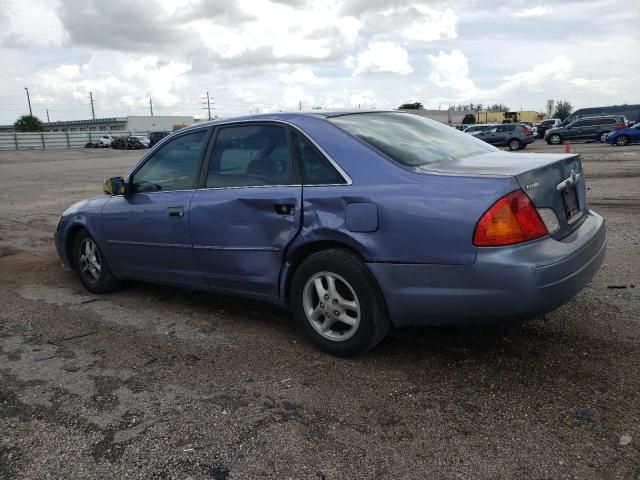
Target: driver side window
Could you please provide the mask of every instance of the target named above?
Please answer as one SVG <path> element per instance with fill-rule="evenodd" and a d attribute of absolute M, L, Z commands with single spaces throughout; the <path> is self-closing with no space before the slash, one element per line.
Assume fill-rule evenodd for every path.
<path fill-rule="evenodd" d="M 200 157 L 207 131 L 206 129 L 189 134 L 180 136 L 161 147 L 134 175 L 131 185 L 132 193 L 140 193 L 162 191 L 169 191 L 193 189 Z"/>
<path fill-rule="evenodd" d="M 245 125 L 220 128 L 216 137 L 214 146 L 211 156 L 207 175 L 206 188 L 243 186 L 286 185 L 300 184 L 297 180 L 286 131 L 283 127 L 270 125 Z"/>

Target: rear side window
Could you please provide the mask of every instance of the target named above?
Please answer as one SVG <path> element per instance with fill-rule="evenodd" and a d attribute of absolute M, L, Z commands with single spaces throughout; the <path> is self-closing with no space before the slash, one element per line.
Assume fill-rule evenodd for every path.
<path fill-rule="evenodd" d="M 210 160 L 206 183 L 206 187 L 258 186 L 267 185 L 286 185 L 299 184 L 293 166 L 293 162 L 285 129 L 281 126 L 263 125 L 244 125 L 240 126 L 223 127 L 218 132 Z"/>
<path fill-rule="evenodd" d="M 346 183 L 344 179 L 330 163 L 303 135 L 296 131 L 293 131 L 293 143 L 296 154 L 300 162 L 303 178 L 304 185 L 333 184 L 342 184 Z"/>
<path fill-rule="evenodd" d="M 496 149 L 485 142 L 441 123 L 413 114 L 389 112 L 350 114 L 328 118 L 330 122 L 367 144 L 398 163 L 406 166 L 417 167 L 439 162 L 454 160 L 465 157 L 495 151 Z"/>
<path fill-rule="evenodd" d="M 511 132 L 515 131 L 515 125 L 504 125 L 497 127 L 497 132 Z"/>
<path fill-rule="evenodd" d="M 207 130 L 200 130 L 193 133 L 181 136 L 164 145 L 134 174 L 132 182 L 132 193 L 193 189 L 195 178 L 199 163 L 200 156 Z"/>
<path fill-rule="evenodd" d="M 585 120 L 580 120 L 582 121 L 577 121 L 571 126 L 576 127 L 580 127 L 587 126 L 588 122 Z"/>

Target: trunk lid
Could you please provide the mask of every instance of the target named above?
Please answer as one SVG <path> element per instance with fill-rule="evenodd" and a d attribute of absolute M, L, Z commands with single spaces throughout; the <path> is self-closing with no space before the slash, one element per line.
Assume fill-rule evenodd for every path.
<path fill-rule="evenodd" d="M 557 217 L 560 227 L 551 237 L 559 239 L 568 235 L 580 225 L 586 211 L 586 184 L 579 154 L 549 154 L 527 153 L 512 154 L 505 152 L 497 151 L 490 153 L 458 159 L 451 159 L 426 165 L 417 169 L 423 173 L 438 173 L 471 176 L 497 176 L 514 177 L 522 189 L 531 200 L 535 207 L 552 209 Z"/>

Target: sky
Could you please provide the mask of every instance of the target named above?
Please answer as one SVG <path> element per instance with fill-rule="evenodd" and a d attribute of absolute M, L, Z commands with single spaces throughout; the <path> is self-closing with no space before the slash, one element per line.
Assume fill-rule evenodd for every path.
<path fill-rule="evenodd" d="M 96 118 L 149 114 L 149 97 L 156 115 L 189 115 L 207 117 L 203 98 L 209 91 L 214 115 L 223 117 L 273 111 L 352 108 L 396 109 L 401 103 L 419 101 L 427 108 L 444 109 L 459 103 L 504 103 L 514 110 L 544 110 L 547 99 L 568 100 L 576 107 L 640 102 L 640 0 L 557 0 L 553 1 L 451 0 L 446 2 L 403 0 L 0 0 L 0 124 L 9 124 L 28 111 L 25 88 L 29 89 L 34 114 L 45 120 L 48 108 L 51 121 L 91 118 L 89 92 L 94 93 Z"/>

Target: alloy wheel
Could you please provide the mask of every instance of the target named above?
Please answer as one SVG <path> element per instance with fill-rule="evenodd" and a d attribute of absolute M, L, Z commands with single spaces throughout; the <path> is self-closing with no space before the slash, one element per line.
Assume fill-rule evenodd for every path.
<path fill-rule="evenodd" d="M 325 271 L 313 275 L 307 282 L 303 290 L 303 307 L 307 319 L 314 329 L 323 337 L 332 341 L 344 341 L 352 337 L 356 332 L 360 323 L 361 315 L 361 309 L 359 300 L 353 288 L 344 278 L 337 274 Z"/>
<path fill-rule="evenodd" d="M 627 145 L 628 141 L 628 139 L 627 137 L 623 135 L 624 136 L 619 136 L 616 140 L 616 145 L 620 146 L 624 146 Z"/>
<path fill-rule="evenodd" d="M 100 278 L 102 270 L 102 263 L 97 246 L 93 240 L 89 238 L 85 238 L 80 245 L 79 257 L 80 271 L 87 281 L 94 283 L 98 282 Z"/>
<path fill-rule="evenodd" d="M 600 139 L 601 143 L 605 143 L 608 135 L 608 132 L 603 132 L 600 137 Z"/>
<path fill-rule="evenodd" d="M 561 139 L 562 138 L 558 135 L 552 135 L 549 139 L 552 144 L 556 145 L 560 143 Z"/>

